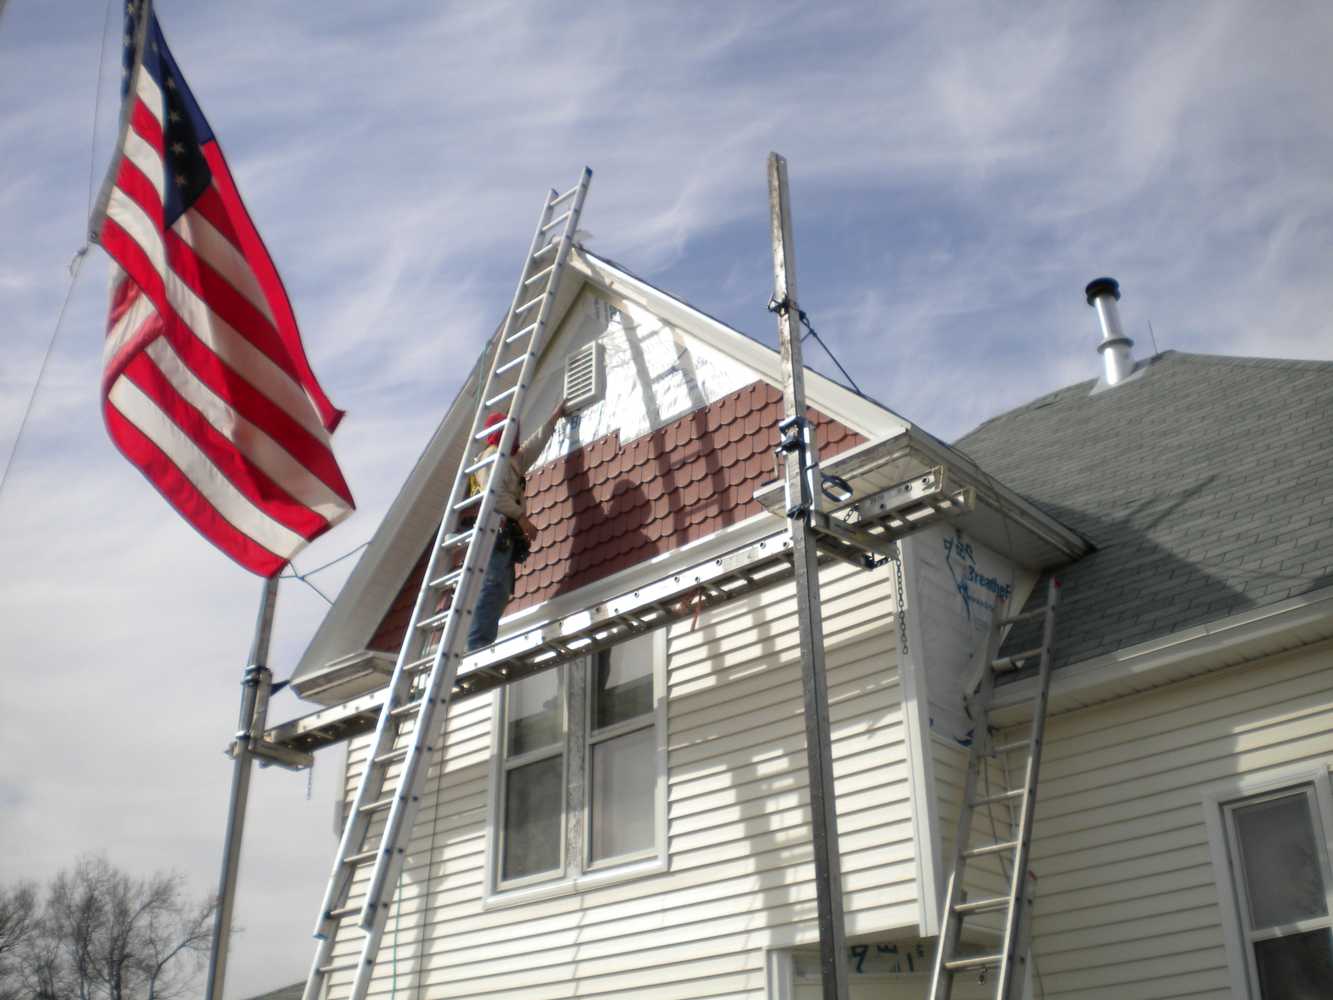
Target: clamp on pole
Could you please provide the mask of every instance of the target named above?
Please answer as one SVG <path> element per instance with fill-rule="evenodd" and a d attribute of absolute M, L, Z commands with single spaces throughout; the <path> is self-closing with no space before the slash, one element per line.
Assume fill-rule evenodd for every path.
<path fill-rule="evenodd" d="M 784 479 L 787 516 L 791 520 L 808 519 L 813 506 L 812 476 L 813 468 L 807 463 L 808 449 L 809 421 L 803 415 L 795 415 L 779 422 L 778 427 L 780 439 L 776 452 L 779 458 L 794 452 L 798 454 L 800 493 L 799 501 L 793 502 L 790 479 Z"/>

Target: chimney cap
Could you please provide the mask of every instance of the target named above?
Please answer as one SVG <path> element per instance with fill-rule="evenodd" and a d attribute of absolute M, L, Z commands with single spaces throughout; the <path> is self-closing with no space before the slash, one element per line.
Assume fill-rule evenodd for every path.
<path fill-rule="evenodd" d="M 1099 277 L 1090 282 L 1085 289 L 1085 293 L 1089 306 L 1093 305 L 1096 298 L 1104 294 L 1112 294 L 1116 300 L 1120 300 L 1119 284 L 1115 279 L 1108 277 Z"/>

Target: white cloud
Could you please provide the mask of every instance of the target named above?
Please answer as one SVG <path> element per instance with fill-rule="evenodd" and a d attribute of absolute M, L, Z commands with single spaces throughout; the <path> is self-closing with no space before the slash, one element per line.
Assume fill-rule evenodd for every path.
<path fill-rule="evenodd" d="M 1145 354 L 1149 318 L 1164 348 L 1328 358 L 1333 297 L 1326 275 L 1333 206 L 1330 188 L 1333 7 L 1292 4 L 1281 17 L 1245 4 L 857 4 L 594 5 L 454 4 L 194 5 L 162 2 L 165 30 L 292 292 L 316 371 L 349 417 L 335 444 L 362 510 L 297 561 L 314 567 L 368 538 L 506 304 L 545 189 L 571 183 L 585 162 L 597 170 L 585 218 L 597 250 L 771 343 L 765 155 L 774 148 L 790 157 L 803 307 L 870 394 L 946 438 L 1051 388 L 1097 375 L 1096 324 L 1081 287 L 1100 272 L 1122 279 L 1125 321 Z M 217 752 L 230 736 L 259 586 L 191 534 L 105 440 L 96 403 L 106 264 L 95 249 L 75 292 L 0 506 L 0 643 L 7 725 L 0 755 L 0 879 L 47 872 L 94 848 L 131 867 L 180 866 L 200 892 L 214 885 L 229 769 Z M 93 129 L 101 10 L 55 0 L 7 9 L 0 45 L 8 88 L 0 91 L 0 331 L 0 450 L 11 440 L 68 281 L 66 266 L 84 236 L 91 145 L 97 183 L 114 135 L 116 67 L 103 70 L 103 104 Z M 309 804 L 300 775 L 257 775 L 239 917 L 248 930 L 233 950 L 232 996 L 245 996 L 304 975 L 310 922 L 333 847 L 330 826 L 337 757 L 319 763 Z M 284 674 L 316 627 L 324 605 L 308 588 L 284 583 L 272 662 Z M 349 565 L 314 579 L 334 591 Z"/>

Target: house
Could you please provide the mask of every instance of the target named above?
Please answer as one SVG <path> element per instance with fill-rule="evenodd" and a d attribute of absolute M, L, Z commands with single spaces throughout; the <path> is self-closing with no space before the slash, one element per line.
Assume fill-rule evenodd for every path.
<path fill-rule="evenodd" d="M 961 696 L 996 609 L 1039 600 L 1052 573 L 1062 581 L 1053 688 L 1032 861 L 1039 882 L 1031 991 L 1046 997 L 1287 996 L 1277 984 L 1330 983 L 1333 725 L 1333 365 L 1167 353 L 1136 363 L 1111 330 L 1103 354 L 1109 376 L 1071 386 L 994 419 L 948 447 L 891 411 L 811 372 L 805 384 L 823 466 L 865 493 L 902 488 L 930 498 L 894 560 L 868 570 L 831 559 L 821 572 L 840 853 L 853 997 L 925 997 L 951 859 L 962 772 L 974 727 Z M 528 477 L 529 511 L 540 532 L 494 646 L 467 659 L 378 955 L 373 993 L 425 997 L 799 998 L 820 995 L 798 631 L 774 456 L 782 395 L 778 355 L 591 252 L 573 253 L 528 410 L 548 413 L 572 364 L 594 372 L 589 400 L 556 433 Z M 295 691 L 322 707 L 267 734 L 298 750 L 345 744 L 347 797 L 354 791 L 383 686 L 402 638 L 475 407 L 483 358 L 449 411 L 293 674 Z M 1020 731 L 1032 680 L 1020 675 L 999 686 L 992 722 Z M 496 666 L 526 657 L 524 679 L 486 685 Z"/>

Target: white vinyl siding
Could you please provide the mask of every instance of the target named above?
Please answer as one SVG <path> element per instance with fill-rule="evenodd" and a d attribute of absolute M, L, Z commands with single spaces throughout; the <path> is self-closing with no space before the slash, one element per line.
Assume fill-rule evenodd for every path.
<path fill-rule="evenodd" d="M 1207 810 L 1216 807 L 1207 790 L 1241 776 L 1256 777 L 1303 762 L 1318 768 L 1333 752 L 1333 648 L 1326 644 L 1305 651 L 1273 657 L 1049 720 L 1033 842 L 1033 866 L 1038 876 L 1034 945 L 1041 992 L 1048 998 L 1075 997 L 1085 999 L 1234 996 L 1223 927 L 1223 908 L 1235 905 L 1219 888 L 1219 871 L 1209 843 Z"/>
<path fill-rule="evenodd" d="M 968 748 L 942 736 L 932 735 L 931 742 L 940 826 L 940 852 L 942 879 L 940 885 L 941 907 L 946 893 L 955 855 L 955 843 L 969 752 Z M 970 899 L 1000 897 L 1008 894 L 1010 873 L 1007 856 L 991 855 L 970 859 L 966 867 L 964 886 Z M 1013 834 L 1012 824 L 1017 816 L 1017 808 L 1004 803 L 994 803 L 973 810 L 969 843 L 973 847 L 1010 839 Z M 989 942 L 995 939 L 984 935 L 988 930 L 998 934 L 1003 924 L 1003 913 L 996 912 L 969 917 L 964 923 L 964 941 Z M 1000 761 L 990 762 L 987 771 L 992 792 L 1015 786 L 1009 781 L 1021 781 L 1021 772 L 1006 776 Z M 986 796 L 986 785 L 979 780 L 977 796 Z"/>
<path fill-rule="evenodd" d="M 628 877 L 618 870 L 590 874 L 582 884 L 536 898 L 485 903 L 492 698 L 462 702 L 451 715 L 446 743 L 443 794 L 437 794 L 438 769 L 432 767 L 401 890 L 379 953 L 374 993 L 404 997 L 519 997 L 529 1000 L 598 996 L 677 1000 L 765 995 L 765 950 L 817 941 L 796 613 L 792 587 L 786 584 L 672 626 L 668 635 L 668 866 Z M 823 573 L 830 698 L 848 934 L 915 931 L 917 918 L 914 853 L 888 577 L 885 568 L 868 575 L 840 565 Z M 349 781 L 355 780 L 364 761 L 364 740 L 353 747 Z M 331 1000 L 347 995 L 348 974 L 334 975 Z M 351 947 L 339 941 L 338 956 L 352 959 Z"/>

